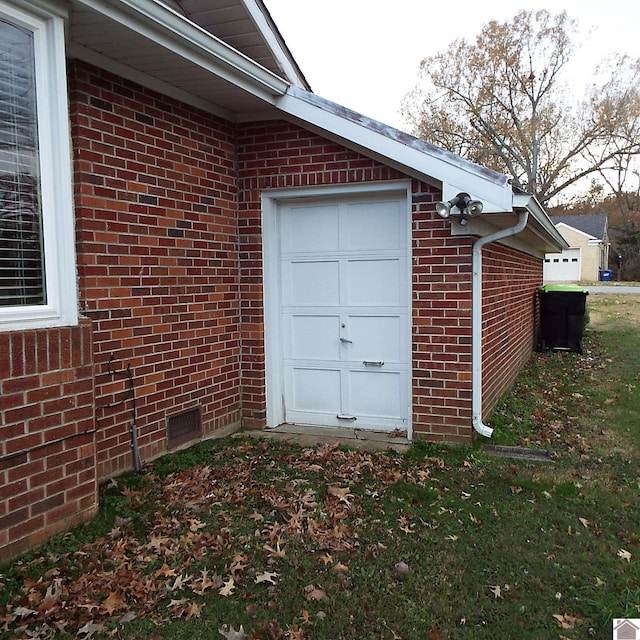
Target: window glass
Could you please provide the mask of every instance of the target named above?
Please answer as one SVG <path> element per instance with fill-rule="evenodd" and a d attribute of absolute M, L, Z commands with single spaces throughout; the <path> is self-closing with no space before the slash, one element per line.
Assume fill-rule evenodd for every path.
<path fill-rule="evenodd" d="M 36 87 L 33 34 L 25 29 L 0 19 L 0 306 L 42 305 L 47 303 L 44 274 L 42 214 L 41 210 L 39 160 L 36 102 Z"/>

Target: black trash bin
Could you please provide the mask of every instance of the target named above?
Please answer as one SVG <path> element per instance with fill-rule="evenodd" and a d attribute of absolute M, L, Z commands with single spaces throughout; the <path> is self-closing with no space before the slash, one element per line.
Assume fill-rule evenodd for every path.
<path fill-rule="evenodd" d="M 540 351 L 557 350 L 565 350 L 583 353 L 583 344 L 582 339 L 586 322 L 586 298 L 588 291 L 577 285 L 557 285 L 545 285 L 539 289 L 540 311 L 540 332 L 539 347 Z"/>

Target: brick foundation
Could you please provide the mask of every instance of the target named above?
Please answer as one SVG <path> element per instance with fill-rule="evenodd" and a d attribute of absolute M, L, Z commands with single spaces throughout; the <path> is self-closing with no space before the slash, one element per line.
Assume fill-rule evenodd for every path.
<path fill-rule="evenodd" d="M 0 512 L 0 548 L 4 557 L 9 557 L 94 514 L 97 508 L 96 462 L 91 322 L 83 319 L 79 326 L 0 333 Z"/>

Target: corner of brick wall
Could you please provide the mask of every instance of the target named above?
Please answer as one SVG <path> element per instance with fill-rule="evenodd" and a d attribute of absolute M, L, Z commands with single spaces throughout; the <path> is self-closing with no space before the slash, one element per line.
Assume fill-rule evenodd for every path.
<path fill-rule="evenodd" d="M 50 536 L 90 517 L 96 512 L 98 503 L 96 473 L 92 333 L 91 322 L 83 318 L 79 326 L 50 328 L 0 333 L 0 516 L 0 556 L 8 558 L 29 548 Z"/>
<path fill-rule="evenodd" d="M 471 253 L 473 239 L 465 236 L 452 236 L 449 222 L 435 215 L 434 203 L 441 198 L 441 193 L 428 185 L 414 182 L 413 204 L 413 303 L 412 337 L 413 353 L 413 432 L 416 439 L 464 443 L 473 439 L 471 399 L 471 329 L 472 317 L 471 306 L 472 292 Z"/>

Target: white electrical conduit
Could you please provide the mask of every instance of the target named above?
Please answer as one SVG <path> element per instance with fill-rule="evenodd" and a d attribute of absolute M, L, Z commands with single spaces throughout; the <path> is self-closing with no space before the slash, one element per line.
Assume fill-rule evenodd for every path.
<path fill-rule="evenodd" d="M 483 338 L 482 321 L 482 299 L 483 295 L 482 276 L 482 250 L 485 245 L 509 237 L 516 235 L 525 229 L 528 221 L 529 214 L 528 210 L 521 210 L 518 214 L 518 222 L 513 226 L 480 238 L 473 244 L 472 265 L 473 269 L 472 286 L 472 414 L 473 428 L 483 436 L 491 437 L 493 429 L 482 422 L 482 342 Z"/>

